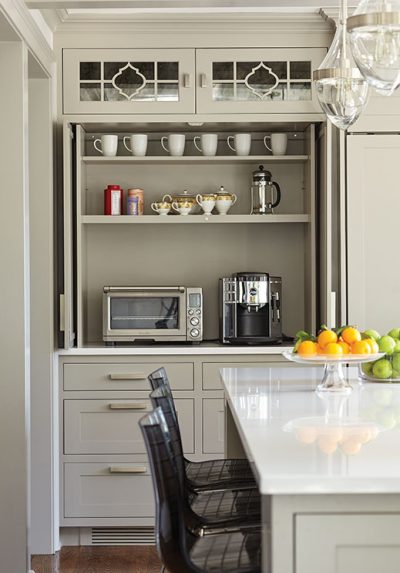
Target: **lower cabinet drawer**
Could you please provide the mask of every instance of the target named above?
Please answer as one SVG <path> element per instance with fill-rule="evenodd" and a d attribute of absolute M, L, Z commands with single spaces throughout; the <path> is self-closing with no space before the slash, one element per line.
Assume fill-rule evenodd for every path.
<path fill-rule="evenodd" d="M 160 363 L 65 363 L 63 367 L 63 388 L 68 391 L 85 390 L 104 390 L 108 391 L 141 390 L 150 391 L 150 386 L 147 378 L 150 373 L 164 365 L 173 390 L 192 390 L 194 386 L 193 375 L 193 363 Z"/>
<path fill-rule="evenodd" d="M 69 518 L 87 517 L 85 518 L 153 517 L 155 512 L 154 507 L 154 497 L 149 465 L 147 461 L 142 463 L 137 462 L 126 464 L 118 463 L 114 464 L 92 463 L 64 463 L 64 517 Z"/>
<path fill-rule="evenodd" d="M 124 399 L 110 400 L 64 400 L 64 454 L 138 454 L 145 453 L 145 448 L 138 422 L 141 417 L 152 408 L 149 399 Z M 185 453 L 194 453 L 194 399 L 175 399 Z"/>
<path fill-rule="evenodd" d="M 203 453 L 208 454 L 219 454 L 224 455 L 225 445 L 224 441 L 225 431 L 225 426 L 224 399 L 216 398 L 207 398 L 203 400 L 203 406 L 202 410 L 203 414 L 202 426 L 203 430 Z"/>

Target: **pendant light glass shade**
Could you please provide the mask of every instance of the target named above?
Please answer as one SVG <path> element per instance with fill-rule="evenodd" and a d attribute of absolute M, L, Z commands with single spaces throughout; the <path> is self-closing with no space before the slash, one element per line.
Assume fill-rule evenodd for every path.
<path fill-rule="evenodd" d="M 354 62 L 351 51 L 348 36 L 346 32 L 346 9 L 342 6 L 341 18 L 332 43 L 327 55 L 318 69 L 314 72 L 313 77 L 315 88 L 320 105 L 329 119 L 336 127 L 345 130 L 357 120 L 367 103 L 369 90 L 368 84 L 365 80 Z"/>
<path fill-rule="evenodd" d="M 378 90 L 380 94 L 391 95 L 400 84 L 400 0 L 362 0 L 352 17 L 348 18 L 348 30 L 354 59 L 361 72 L 371 86 Z"/>

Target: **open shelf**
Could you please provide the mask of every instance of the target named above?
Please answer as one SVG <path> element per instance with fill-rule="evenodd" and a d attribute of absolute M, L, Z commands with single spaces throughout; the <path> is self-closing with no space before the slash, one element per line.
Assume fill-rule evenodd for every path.
<path fill-rule="evenodd" d="M 177 215 L 166 215 L 168 216 L 152 215 L 135 216 L 127 215 L 118 216 L 90 215 L 82 216 L 80 221 L 84 224 L 187 224 L 200 224 L 204 223 L 209 224 L 234 223 L 232 224 L 245 223 L 252 224 L 285 223 L 310 223 L 310 216 L 306 214 L 271 214 L 269 215 L 189 215 L 185 216 Z"/>
<path fill-rule="evenodd" d="M 117 156 L 113 157 L 97 156 L 83 156 L 82 161 L 87 164 L 103 164 L 108 165 L 113 164 L 150 163 L 167 163 L 171 164 L 188 163 L 224 163 L 228 162 L 251 163 L 263 162 L 272 163 L 285 163 L 285 164 L 306 162 L 309 158 L 308 155 L 292 155 L 278 156 L 268 155 L 238 156 L 234 155 L 226 156 L 169 156 L 146 156 L 142 157 L 130 156 Z"/>

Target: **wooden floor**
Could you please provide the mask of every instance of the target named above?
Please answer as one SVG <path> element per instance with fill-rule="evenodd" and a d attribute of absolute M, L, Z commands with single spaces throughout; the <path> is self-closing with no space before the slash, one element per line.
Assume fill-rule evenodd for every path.
<path fill-rule="evenodd" d="M 32 568 L 35 573 L 159 573 L 161 565 L 154 546 L 125 546 L 123 547 L 63 547 L 60 552 L 53 556 L 33 556 L 32 561 Z"/>

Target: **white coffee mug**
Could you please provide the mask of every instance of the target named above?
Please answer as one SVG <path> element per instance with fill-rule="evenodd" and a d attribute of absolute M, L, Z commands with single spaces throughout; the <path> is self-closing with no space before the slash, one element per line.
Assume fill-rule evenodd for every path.
<path fill-rule="evenodd" d="M 94 142 L 94 146 L 97 151 L 106 156 L 116 156 L 118 148 L 118 135 L 102 135 L 100 139 L 96 139 Z M 102 146 L 100 147 L 96 146 L 98 142 Z"/>
<path fill-rule="evenodd" d="M 240 133 L 233 136 L 229 136 L 227 139 L 227 143 L 231 150 L 232 150 L 239 156 L 245 156 L 249 155 L 251 146 L 251 134 L 246 134 Z M 234 145 L 230 143 L 231 140 L 234 141 Z"/>
<path fill-rule="evenodd" d="M 123 139 L 123 143 L 126 149 L 135 156 L 145 156 L 147 150 L 148 136 L 145 134 L 132 134 L 129 136 L 125 136 Z M 131 142 L 129 147 L 127 141 Z"/>
<path fill-rule="evenodd" d="M 287 134 L 283 133 L 273 133 L 264 137 L 264 144 L 267 149 L 272 152 L 272 154 L 277 156 L 281 156 L 286 154 L 288 139 Z M 267 141 L 271 141 L 271 147 L 268 146 Z"/>
<path fill-rule="evenodd" d="M 203 135 L 194 137 L 193 141 L 196 148 L 199 151 L 205 156 L 215 156 L 217 151 L 218 139 L 218 134 L 201 134 Z M 201 142 L 201 145 L 197 143 L 197 141 Z"/>
<path fill-rule="evenodd" d="M 184 154 L 185 146 L 185 135 L 181 134 L 171 134 L 167 137 L 161 137 L 161 144 L 164 150 L 168 152 L 172 156 L 181 156 Z M 165 142 L 168 141 L 168 148 L 165 143 Z"/>

